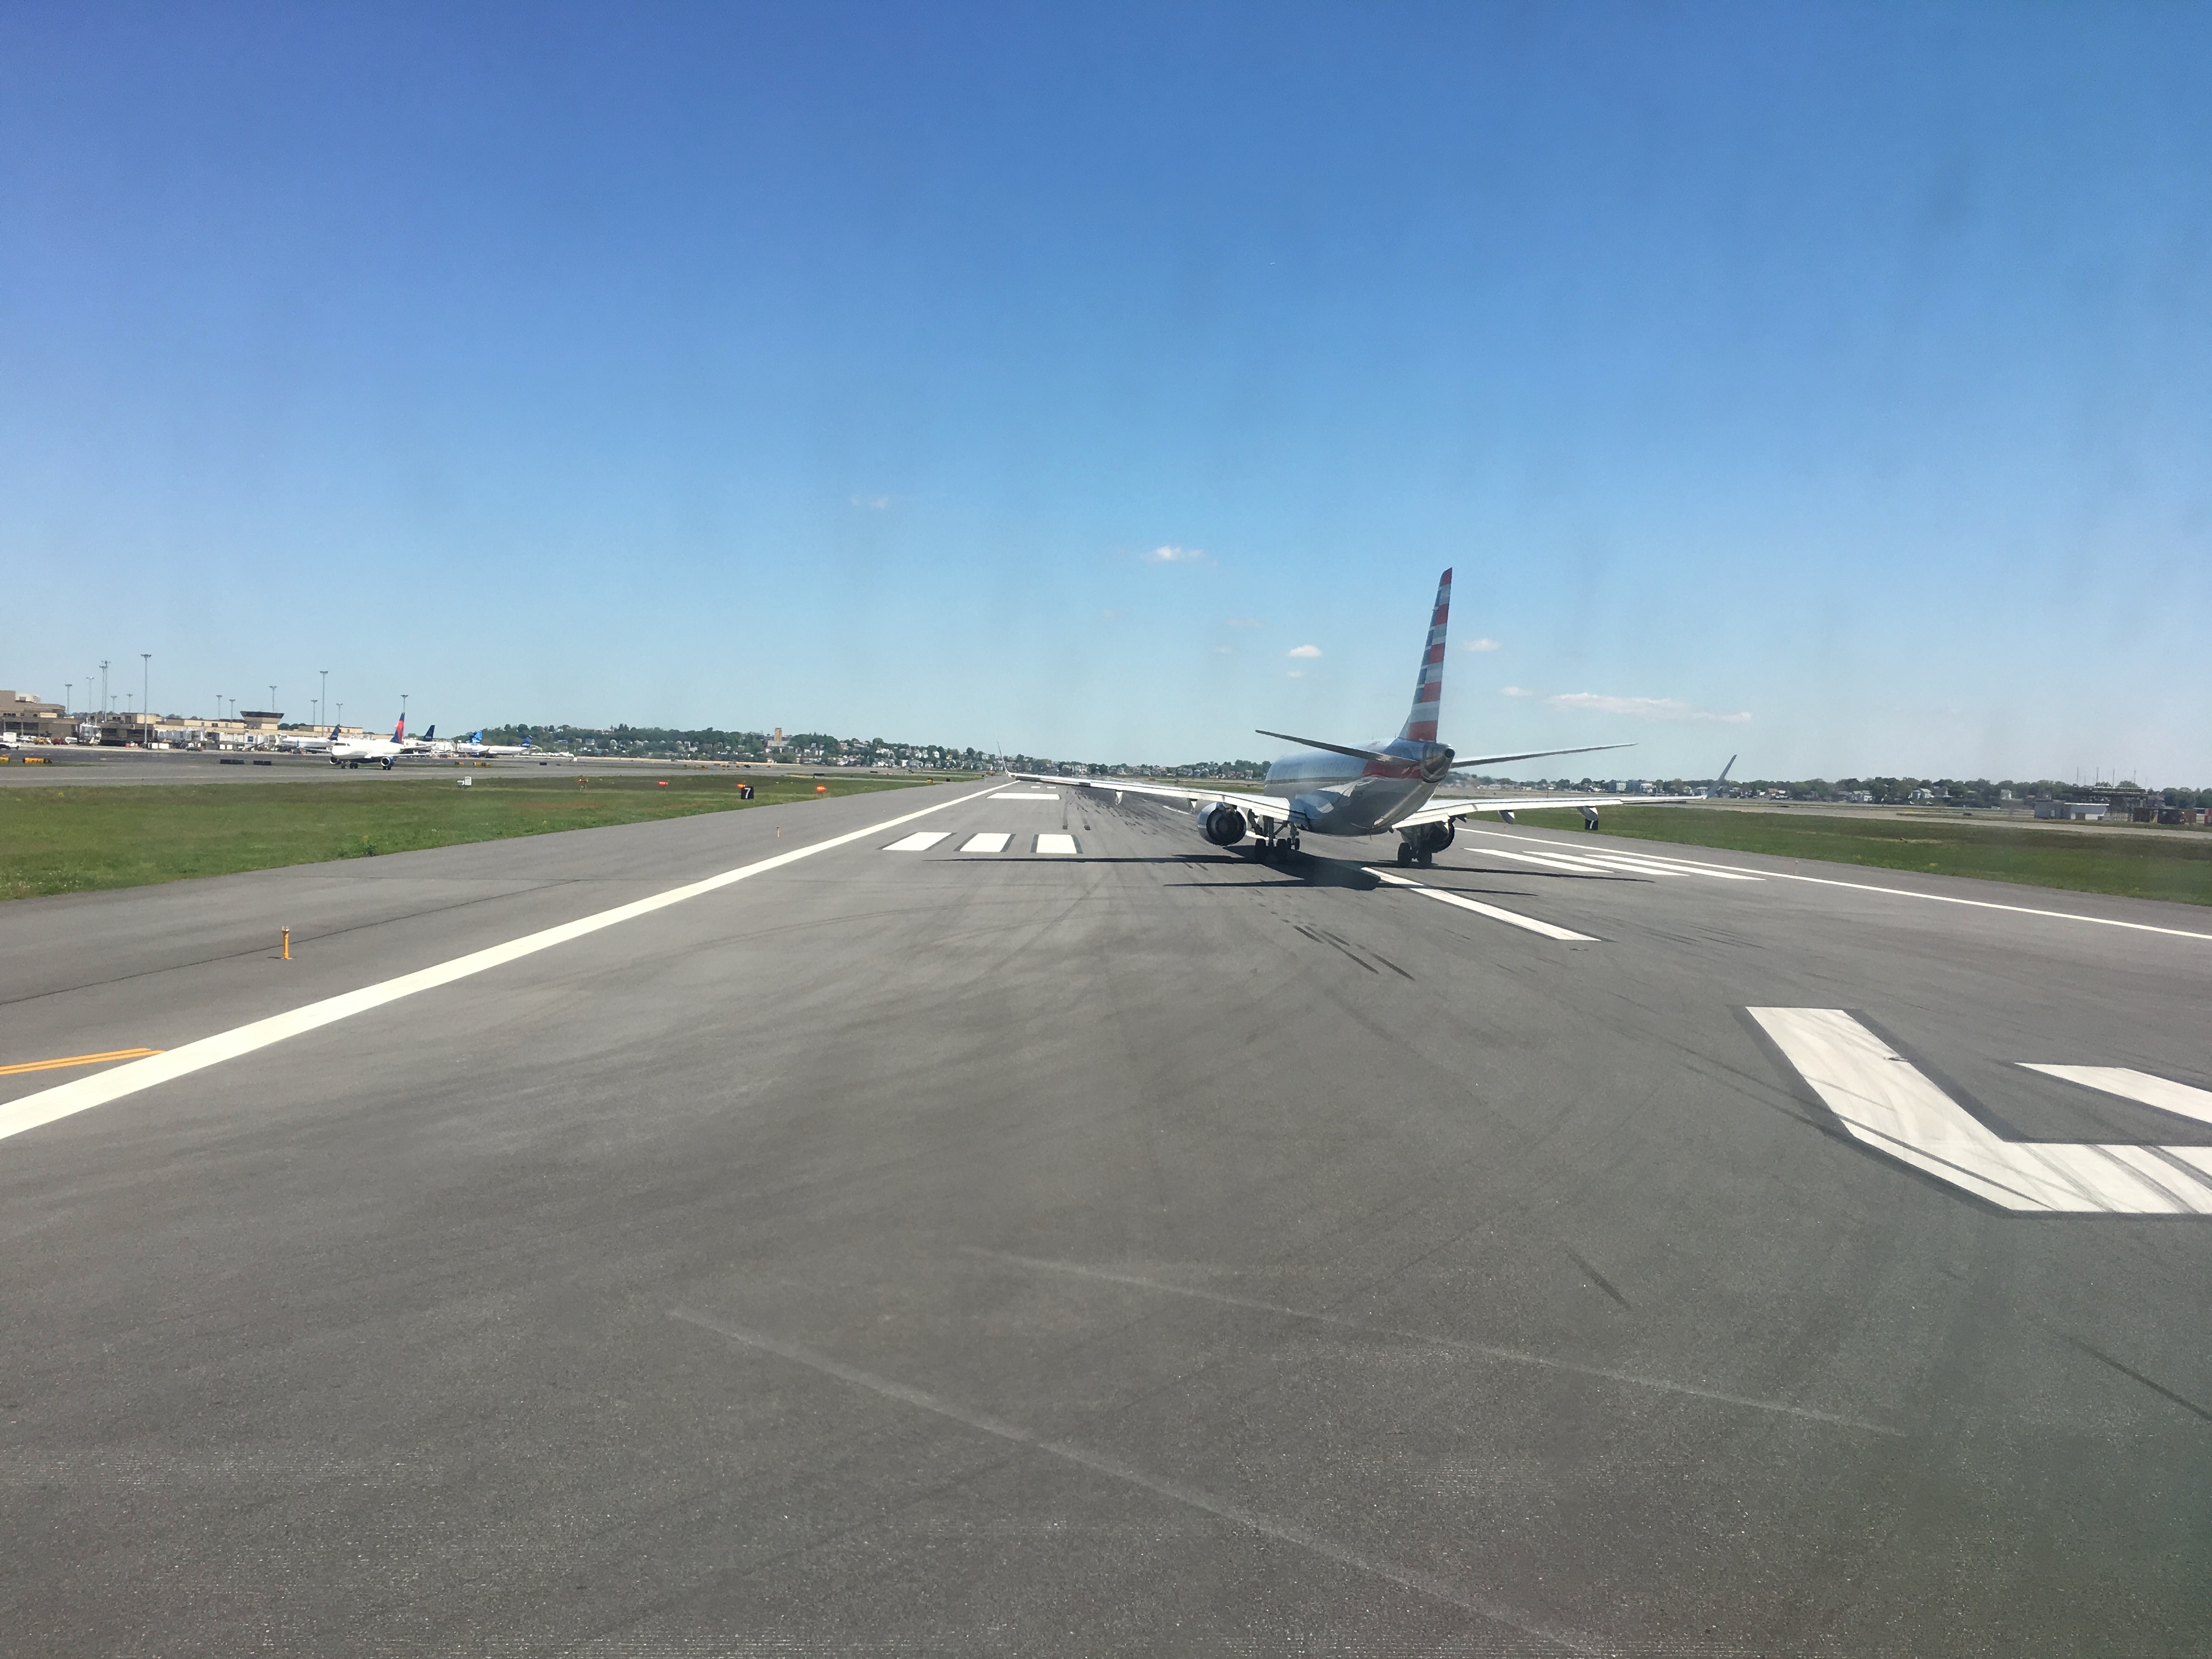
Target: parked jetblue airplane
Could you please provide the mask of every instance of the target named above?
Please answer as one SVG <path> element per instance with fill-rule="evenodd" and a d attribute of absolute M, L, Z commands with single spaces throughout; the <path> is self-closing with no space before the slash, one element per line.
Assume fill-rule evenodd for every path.
<path fill-rule="evenodd" d="M 1367 837 L 1395 831 L 1399 835 L 1398 863 L 1427 865 L 1454 837 L 1454 820 L 1492 811 L 1509 823 L 1515 811 L 1565 805 L 1579 806 L 1587 827 L 1595 829 L 1598 806 L 1620 804 L 1627 796 L 1431 800 L 1436 789 L 1456 770 L 1516 761 L 1634 746 L 1620 744 L 1479 757 L 1462 761 L 1437 738 L 1452 574 L 1448 568 L 1441 577 L 1412 706 L 1398 738 L 1363 745 L 1341 745 L 1265 730 L 1258 733 L 1306 746 L 1273 763 L 1259 794 L 1198 790 L 1115 779 L 1079 779 L 1054 775 L 1019 775 L 1028 780 L 1183 800 L 1195 811 L 1201 835 L 1218 846 L 1234 846 L 1254 833 L 1262 857 L 1297 851 L 1302 834 Z M 1688 800 L 1691 796 L 1638 796 L 1638 805 Z"/>

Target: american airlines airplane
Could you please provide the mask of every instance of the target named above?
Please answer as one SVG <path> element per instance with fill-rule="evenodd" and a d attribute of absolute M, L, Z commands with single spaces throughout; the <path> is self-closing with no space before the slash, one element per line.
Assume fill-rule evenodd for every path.
<path fill-rule="evenodd" d="M 1148 795 L 1187 802 L 1196 813 L 1200 833 L 1216 846 L 1232 847 L 1254 834 L 1262 858 L 1297 853 L 1303 835 L 1359 837 L 1398 833 L 1397 862 L 1425 866 L 1453 840 L 1455 820 L 1493 812 L 1510 823 L 1516 811 L 1570 805 L 1580 808 L 1587 827 L 1595 829 L 1598 808 L 1632 799 L 1640 805 L 1701 799 L 1658 795 L 1431 800 L 1436 790 L 1456 770 L 1516 761 L 1634 746 L 1620 744 L 1457 758 L 1453 749 L 1437 741 L 1452 574 L 1448 568 L 1441 577 L 1411 708 L 1396 738 L 1348 746 L 1270 731 L 1258 733 L 1305 746 L 1273 763 L 1259 794 L 1190 789 L 1115 779 L 1080 779 L 1055 775 L 1017 775 L 1029 781 Z"/>

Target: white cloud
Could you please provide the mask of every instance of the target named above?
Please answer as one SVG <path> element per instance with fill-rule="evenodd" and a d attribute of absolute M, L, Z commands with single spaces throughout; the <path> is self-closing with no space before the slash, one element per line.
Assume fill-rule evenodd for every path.
<path fill-rule="evenodd" d="M 1304 672 L 1300 670 L 1286 671 L 1285 677 L 1292 678 L 1302 678 L 1306 677 Z"/>
<path fill-rule="evenodd" d="M 1500 648 L 1499 642 L 1487 636 L 1464 643 L 1462 648 L 1467 652 L 1481 653 L 1495 652 Z"/>
<path fill-rule="evenodd" d="M 1206 556 L 1202 550 L 1164 544 L 1144 555 L 1146 562 L 1164 563 L 1190 562 L 1202 560 Z"/>
<path fill-rule="evenodd" d="M 1292 648 L 1285 654 L 1293 658 L 1316 659 L 1324 654 L 1319 647 L 1307 643 Z"/>
<path fill-rule="evenodd" d="M 1262 619 L 1253 617 L 1231 617 L 1227 619 L 1227 625 L 1233 628 L 1244 629 L 1259 629 L 1267 626 Z"/>
<path fill-rule="evenodd" d="M 1588 693 L 1555 694 L 1546 700 L 1551 707 L 1564 709 L 1583 709 L 1662 721 L 1696 721 L 1725 723 L 1747 723 L 1753 719 L 1749 712 L 1725 713 L 1700 709 L 1677 699 L 1619 696 Z"/>
<path fill-rule="evenodd" d="M 1235 647 L 1225 645 L 1219 645 L 1212 647 L 1213 654 L 1235 654 Z"/>
<path fill-rule="evenodd" d="M 888 495 L 854 493 L 850 498 L 850 503 L 853 507 L 875 511 L 886 511 L 891 504 L 891 498 Z"/>
<path fill-rule="evenodd" d="M 1118 620 L 1126 614 L 1120 609 L 1105 609 L 1099 613 L 1102 620 L 1109 621 Z"/>
<path fill-rule="evenodd" d="M 1514 685 L 1508 685 L 1501 688 L 1501 695 L 1510 697 L 1528 697 L 1539 695 L 1533 690 Z"/>

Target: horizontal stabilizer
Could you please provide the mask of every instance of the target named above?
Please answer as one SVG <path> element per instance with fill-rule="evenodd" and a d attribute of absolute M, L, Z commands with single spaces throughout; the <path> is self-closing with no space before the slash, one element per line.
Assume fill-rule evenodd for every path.
<path fill-rule="evenodd" d="M 1454 762 L 1453 770 L 1512 761 L 1592 752 L 1635 746 L 1632 743 L 1588 746 L 1514 754 L 1504 754 Z"/>
<path fill-rule="evenodd" d="M 1320 740 L 1278 732 L 1255 729 L 1258 734 L 1350 757 L 1372 761 L 1389 761 L 1398 758 L 1377 750 L 1324 742 Z"/>

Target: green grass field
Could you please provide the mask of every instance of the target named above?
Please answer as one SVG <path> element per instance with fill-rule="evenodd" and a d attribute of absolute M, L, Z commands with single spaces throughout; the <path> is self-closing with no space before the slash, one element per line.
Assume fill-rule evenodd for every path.
<path fill-rule="evenodd" d="M 2096 831 L 2047 830 L 1937 820 L 1863 819 L 1706 809 L 1627 806 L 1601 810 L 1601 831 L 1624 836 L 1884 868 L 1961 876 L 2039 886 L 2212 905 L 2212 835 L 2199 842 L 2168 836 L 2136 835 L 2123 828 Z M 1579 830 L 1580 816 L 1571 811 L 1540 811 L 1518 814 L 1522 823 Z"/>
<path fill-rule="evenodd" d="M 813 777 L 755 777 L 756 799 L 740 800 L 738 777 L 670 772 L 664 789 L 653 774 L 611 778 L 524 778 L 475 773 L 470 788 L 456 787 L 453 774 L 342 782 L 14 787 L 0 791 L 0 900 L 76 892 L 599 826 L 675 817 L 817 798 Z M 833 797 L 908 786 L 900 779 L 822 779 Z"/>

